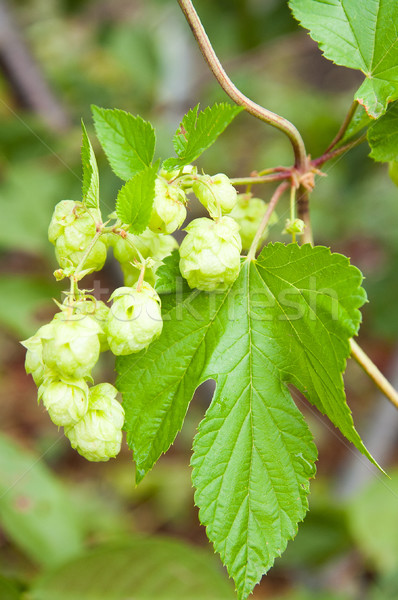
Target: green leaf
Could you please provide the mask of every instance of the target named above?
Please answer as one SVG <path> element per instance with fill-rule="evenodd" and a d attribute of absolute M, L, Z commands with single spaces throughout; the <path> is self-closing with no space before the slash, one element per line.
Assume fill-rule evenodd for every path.
<path fill-rule="evenodd" d="M 98 168 L 94 152 L 85 127 L 82 119 L 81 125 L 82 127 L 82 143 L 81 154 L 83 174 L 82 197 L 83 204 L 84 204 L 89 208 L 99 208 L 99 177 Z"/>
<path fill-rule="evenodd" d="M 104 109 L 93 105 L 92 110 L 97 136 L 106 154 L 112 168 L 117 176 L 126 181 L 150 165 L 154 155 L 155 145 L 155 133 L 151 124 L 145 121 L 139 116 L 134 116 L 124 111 L 116 109 Z"/>
<path fill-rule="evenodd" d="M 368 141 L 371 148 L 370 156 L 376 161 L 383 162 L 398 161 L 398 102 L 394 102 L 390 106 L 386 113 L 371 126 L 368 131 Z"/>
<path fill-rule="evenodd" d="M 295 17 L 303 27 L 309 30 L 312 38 L 317 42 L 326 57 L 339 65 L 360 70 L 365 75 L 365 79 L 355 95 L 355 99 L 364 106 L 371 118 L 377 118 L 385 112 L 389 102 L 398 98 L 398 50 L 396 26 L 398 19 L 398 3 L 390 0 L 367 0 L 363 2 L 354 0 L 290 0 L 289 4 Z"/>
<path fill-rule="evenodd" d="M 124 225 L 128 225 L 131 232 L 135 234 L 143 233 L 149 222 L 151 214 L 155 191 L 156 169 L 153 167 L 147 167 L 138 173 L 121 188 L 118 195 L 116 205 L 116 212 L 118 217 Z"/>
<path fill-rule="evenodd" d="M 83 538 L 78 516 L 72 507 L 67 492 L 39 458 L 25 451 L 9 438 L 0 434 L 0 523 L 7 536 L 37 564 L 48 567 L 57 565 L 83 551 Z"/>
<path fill-rule="evenodd" d="M 166 294 L 175 293 L 177 289 L 185 290 L 186 291 L 189 289 L 185 281 L 181 275 L 179 267 L 180 255 L 178 250 L 176 249 L 168 256 L 162 259 L 163 264 L 156 270 L 156 282 L 155 287 L 158 294 Z"/>
<path fill-rule="evenodd" d="M 181 291 L 163 297 L 164 321 L 163 334 L 145 352 L 117 359 L 118 386 L 123 394 L 126 419 L 127 440 L 134 453 L 139 482 L 172 443 L 183 422 L 190 401 L 197 386 L 210 378 L 217 382 L 216 392 L 194 442 L 193 479 L 202 523 L 206 525 L 208 535 L 236 583 L 240 598 L 245 598 L 294 535 L 307 509 L 308 480 L 313 476 L 316 450 L 306 423 L 291 397 L 287 384 L 295 386 L 336 425 L 357 448 L 372 460 L 355 429 L 345 397 L 342 376 L 350 351 L 349 338 L 357 333 L 361 317 L 358 309 L 366 300 L 361 274 L 344 256 L 330 253 L 328 248 L 277 244 L 267 245 L 256 262 L 243 264 L 239 278 L 228 291 L 217 294 Z"/>
<path fill-rule="evenodd" d="M 202 600 L 233 600 L 234 592 L 226 578 L 218 568 L 214 557 L 201 550 L 180 542 L 159 537 L 150 539 L 140 538 L 128 542 L 102 546 L 64 565 L 41 578 L 33 587 L 29 595 L 30 600 L 125 600 L 129 598 L 136 600 L 168 600 L 173 599 Z"/>
<path fill-rule="evenodd" d="M 183 118 L 179 126 L 173 139 L 173 143 L 176 153 L 179 158 L 172 158 L 168 159 L 163 163 L 163 167 L 167 170 L 171 170 L 183 167 L 197 159 L 207 148 L 211 146 L 236 116 L 244 108 L 226 103 L 220 103 L 207 108 L 203 111 L 199 112 L 199 105 L 189 111 Z"/>

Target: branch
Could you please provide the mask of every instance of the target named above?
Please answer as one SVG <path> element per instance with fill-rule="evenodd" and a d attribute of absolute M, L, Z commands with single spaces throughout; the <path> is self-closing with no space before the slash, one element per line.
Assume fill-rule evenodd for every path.
<path fill-rule="evenodd" d="M 284 172 L 261 176 L 251 176 L 243 178 L 230 178 L 231 183 L 234 185 L 246 185 L 266 183 L 271 183 L 291 178 L 291 171 L 287 170 Z"/>
<path fill-rule="evenodd" d="M 305 169 L 307 160 L 305 146 L 301 136 L 295 126 L 286 119 L 260 106 L 245 96 L 233 83 L 222 66 L 215 52 L 193 5 L 191 0 L 177 0 L 186 18 L 201 51 L 210 69 L 223 89 L 236 104 L 243 107 L 248 112 L 257 118 L 275 127 L 287 135 L 292 145 L 295 157 L 295 167 L 301 171 Z"/>
<path fill-rule="evenodd" d="M 397 409 L 398 407 L 398 393 L 367 355 L 353 339 L 350 340 L 351 350 L 351 355 L 376 385 Z"/>
<path fill-rule="evenodd" d="M 323 155 L 318 158 L 311 161 L 311 165 L 316 168 L 322 166 L 326 162 L 338 156 L 347 152 L 358 145 L 367 140 L 367 136 L 366 132 L 363 135 L 353 141 L 346 144 L 336 149 L 329 152 L 324 153 Z"/>

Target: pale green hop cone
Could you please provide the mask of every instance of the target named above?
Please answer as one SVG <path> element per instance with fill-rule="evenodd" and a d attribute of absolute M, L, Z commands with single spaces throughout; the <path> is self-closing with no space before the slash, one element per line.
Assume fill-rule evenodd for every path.
<path fill-rule="evenodd" d="M 206 218 L 195 219 L 186 227 L 187 234 L 180 247 L 180 269 L 182 276 L 187 280 L 189 287 L 207 291 L 222 290 L 227 288 L 239 276 L 240 264 L 241 240 L 239 234 L 239 226 L 231 217 L 223 217 L 217 221 Z"/>
<path fill-rule="evenodd" d="M 122 429 L 124 421 L 124 409 L 116 399 L 117 390 L 111 384 L 103 383 L 92 387 L 89 391 L 89 409 L 85 416 L 74 426 L 65 428 L 65 434 L 68 438 L 73 448 L 77 450 L 80 455 L 91 461 L 106 461 L 116 456 L 120 451 L 122 439 Z"/>
<path fill-rule="evenodd" d="M 52 328 L 51 322 L 39 328 L 39 330 L 31 337 L 21 342 L 22 345 L 27 349 L 25 361 L 25 369 L 27 374 L 31 374 L 36 385 L 40 386 L 46 376 L 49 374 L 50 370 L 44 365 L 42 353 L 42 336 L 45 335 L 46 331 L 52 331 L 51 326 Z"/>
<path fill-rule="evenodd" d="M 238 202 L 229 215 L 231 217 L 239 224 L 240 228 L 239 232 L 242 242 L 242 248 L 245 250 L 249 250 L 262 219 L 264 216 L 268 206 L 262 199 L 253 197 L 249 194 L 241 194 L 238 198 Z M 268 233 L 268 227 L 266 227 L 259 242 L 262 243 L 266 240 Z M 270 217 L 269 224 L 274 224 L 277 220 L 277 215 L 273 212 Z"/>
<path fill-rule="evenodd" d="M 99 211 L 95 209 L 86 209 L 81 202 L 75 202 L 68 199 L 57 204 L 52 217 L 48 231 L 49 241 L 55 245 L 55 252 L 57 260 L 61 268 L 77 267 L 83 258 L 96 233 L 96 224 L 101 222 L 101 216 Z M 90 271 L 94 271 L 101 270 L 106 260 L 107 248 L 103 240 L 99 238 L 91 250 L 86 260 L 83 268 Z"/>
<path fill-rule="evenodd" d="M 88 399 L 89 389 L 84 379 L 68 380 L 60 376 L 52 375 L 44 380 L 39 389 L 38 394 L 38 399 L 42 401 L 53 423 L 58 426 L 69 426 L 76 423 L 87 413 L 88 407 Z"/>
<path fill-rule="evenodd" d="M 69 316 L 64 313 L 59 313 L 51 323 L 51 327 L 47 329 L 43 337 L 43 359 L 44 365 L 68 378 L 78 379 L 90 376 L 91 370 L 98 361 L 100 350 L 99 336 L 103 331 L 98 323 L 90 316 L 73 315 Z"/>
<path fill-rule="evenodd" d="M 109 309 L 109 307 L 102 301 L 91 298 L 84 298 L 76 301 L 73 305 L 73 314 L 76 315 L 76 319 L 79 314 L 81 319 L 83 319 L 87 316 L 92 317 L 97 322 L 101 329 L 101 333 L 98 333 L 98 337 L 100 344 L 100 353 L 109 350 L 109 346 L 107 340 L 107 335 L 106 331 Z M 68 299 L 67 297 L 63 305 L 68 306 Z"/>
<path fill-rule="evenodd" d="M 231 183 L 229 179 L 225 174 L 220 173 L 213 176 L 205 175 L 199 175 L 197 179 L 193 183 L 192 188 L 194 193 L 198 199 L 209 212 L 212 217 L 216 218 L 228 213 L 233 209 L 237 202 L 237 192 Z"/>
<path fill-rule="evenodd" d="M 153 288 L 147 282 L 143 282 L 141 290 L 137 291 L 137 286 L 129 287 L 122 287 L 115 290 L 111 297 L 114 302 L 110 310 L 108 318 L 108 341 L 111 351 L 116 355 L 125 355 L 137 352 L 145 348 L 160 335 L 163 325 L 160 298 Z"/>
<path fill-rule="evenodd" d="M 168 184 L 165 179 L 158 177 L 155 182 L 155 194 L 151 217 L 148 227 L 155 233 L 171 234 L 182 225 L 186 217 L 186 207 L 185 209 L 186 197 L 184 191 L 176 185 Z"/>

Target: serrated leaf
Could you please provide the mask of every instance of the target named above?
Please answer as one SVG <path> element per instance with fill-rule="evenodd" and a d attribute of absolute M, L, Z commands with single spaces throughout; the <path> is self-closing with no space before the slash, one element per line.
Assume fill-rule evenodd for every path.
<path fill-rule="evenodd" d="M 83 176 L 82 193 L 82 200 L 84 205 L 88 208 L 99 209 L 99 177 L 98 168 L 94 152 L 82 119 L 81 125 L 82 127 L 82 140 L 81 155 Z"/>
<path fill-rule="evenodd" d="M 319 45 L 325 56 L 337 64 L 362 71 L 366 78 L 354 96 L 364 107 L 372 118 L 379 118 L 386 110 L 389 102 L 398 98 L 398 49 L 396 25 L 398 21 L 398 3 L 390 0 L 367 0 L 362 2 L 354 0 L 290 0 L 289 4 L 295 17 L 303 27 L 309 30 L 311 36 Z"/>
<path fill-rule="evenodd" d="M 390 106 L 386 113 L 371 126 L 368 131 L 368 141 L 371 148 L 370 156 L 376 161 L 383 162 L 398 161 L 398 102 L 394 102 Z"/>
<path fill-rule="evenodd" d="M 118 194 L 116 205 L 116 212 L 118 217 L 124 225 L 129 226 L 129 231 L 135 234 L 139 234 L 143 232 L 149 223 L 155 191 L 156 169 L 153 167 L 148 167 L 137 174 L 122 187 Z"/>
<path fill-rule="evenodd" d="M 189 600 L 233 600 L 234 596 L 233 589 L 217 566 L 214 557 L 199 549 L 185 543 L 160 537 L 154 538 L 140 538 L 125 542 L 105 545 L 89 552 L 43 576 L 34 585 L 28 596 L 32 600 L 154 600 L 184 599 Z"/>
<path fill-rule="evenodd" d="M 118 109 L 105 109 L 92 105 L 92 111 L 97 135 L 112 168 L 117 176 L 127 181 L 151 164 L 154 155 L 155 145 L 155 133 L 151 124 L 139 117 Z"/>
<path fill-rule="evenodd" d="M 187 291 L 186 282 L 182 278 L 179 267 L 180 255 L 178 249 L 176 249 L 168 256 L 162 259 L 163 264 L 156 270 L 156 281 L 155 288 L 158 294 L 166 294 L 175 293 L 178 288 L 182 290 L 185 286 L 185 291 Z"/>
<path fill-rule="evenodd" d="M 190 110 L 183 118 L 179 126 L 173 139 L 173 143 L 176 153 L 179 158 L 171 158 L 166 160 L 163 164 L 165 169 L 170 170 L 180 168 L 196 160 L 207 148 L 211 146 L 236 116 L 244 108 L 226 103 L 219 103 L 207 108 L 203 111 L 199 111 L 199 105 Z"/>
<path fill-rule="evenodd" d="M 190 401 L 197 386 L 211 377 L 217 382 L 216 392 L 195 439 L 192 462 L 197 505 L 208 535 L 236 583 L 240 598 L 245 598 L 293 536 L 307 509 L 308 479 L 313 476 L 316 451 L 309 431 L 287 388 L 288 383 L 294 385 L 321 411 L 372 461 L 355 429 L 345 398 L 342 376 L 350 351 L 349 338 L 356 334 L 361 319 L 359 309 L 366 299 L 358 269 L 349 265 L 348 259 L 323 247 L 269 244 L 254 263 L 244 263 L 239 277 L 230 289 L 220 294 L 181 291 L 162 298 L 165 319 L 162 336 L 143 353 L 117 359 L 118 385 L 124 397 L 127 439 L 134 453 L 138 482 L 171 444 L 181 427 Z"/>

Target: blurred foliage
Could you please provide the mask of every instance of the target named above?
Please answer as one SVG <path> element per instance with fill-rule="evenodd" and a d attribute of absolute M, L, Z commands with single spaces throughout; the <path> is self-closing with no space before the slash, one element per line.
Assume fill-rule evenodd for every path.
<path fill-rule="evenodd" d="M 54 256 L 46 234 L 53 206 L 61 199 L 81 199 L 80 118 L 84 118 L 99 161 L 101 204 L 105 214 L 112 212 L 119 183 L 112 173 L 94 137 L 89 104 L 124 109 L 150 120 L 158 129 L 157 156 L 173 156 L 171 138 L 182 115 L 199 101 L 202 107 L 226 99 L 204 64 L 174 0 L 12 0 L 8 1 L 25 40 L 71 124 L 64 132 L 49 128 L 21 102 L 5 72 L 0 75 L 0 194 L 3 226 L 0 230 L 0 326 L 12 341 L 32 334 L 40 323 L 41 310 L 51 310 L 53 296 L 58 297 L 62 285 L 53 283 Z M 23 353 L 15 342 L 15 351 L 3 350 L 0 374 L 4 396 L 15 392 L 15 409 L 3 419 L 11 433 L 17 432 L 27 445 L 43 448 L 44 457 L 34 456 L 5 436 L 0 436 L 0 599 L 19 599 L 23 590 L 40 571 L 31 600 L 110 600 L 122 598 L 123 588 L 139 600 L 153 598 L 220 600 L 235 597 L 199 526 L 192 507 L 192 489 L 188 467 L 192 433 L 208 402 L 208 390 L 198 393 L 185 428 L 170 453 L 135 490 L 131 461 L 127 453 L 110 465 L 86 465 L 82 459 L 73 459 L 39 418 L 31 418 L 28 403 L 36 411 L 33 388 L 23 373 Z M 286 2 L 278 0 L 197 0 L 197 9 L 233 81 L 251 98 L 292 120 L 301 132 L 312 157 L 322 153 L 336 133 L 350 105 L 357 81 L 352 73 L 328 63 L 291 17 Z M 322 452 L 329 461 L 328 481 L 311 497 L 311 509 L 293 542 L 253 597 L 289 600 L 358 600 L 365 584 L 369 600 L 392 600 L 398 597 L 397 511 L 398 475 L 394 473 L 391 480 L 378 479 L 351 501 L 338 505 L 333 494 L 337 441 L 326 434 Z M 386 165 L 375 164 L 368 158 L 366 143 L 326 166 L 311 199 L 315 240 L 347 254 L 364 273 L 370 302 L 364 313 L 363 334 L 383 346 L 397 340 L 398 190 L 388 178 Z M 291 147 L 283 135 L 242 113 L 197 165 L 212 174 L 223 171 L 236 178 L 267 167 L 292 163 Z M 357 556 L 347 586 L 336 577 L 336 591 L 328 591 L 325 573 L 339 561 L 348 561 Z M 279 239 L 289 209 L 287 201 L 278 207 L 279 222 L 272 227 L 271 238 Z M 100 287 L 110 287 L 120 276 L 111 264 Z M 255 195 L 268 199 L 273 189 L 261 185 Z M 185 543 L 164 539 L 163 534 L 184 536 Z M 152 539 L 138 539 L 138 533 L 154 533 Z M 204 554 L 194 546 L 205 542 Z"/>

